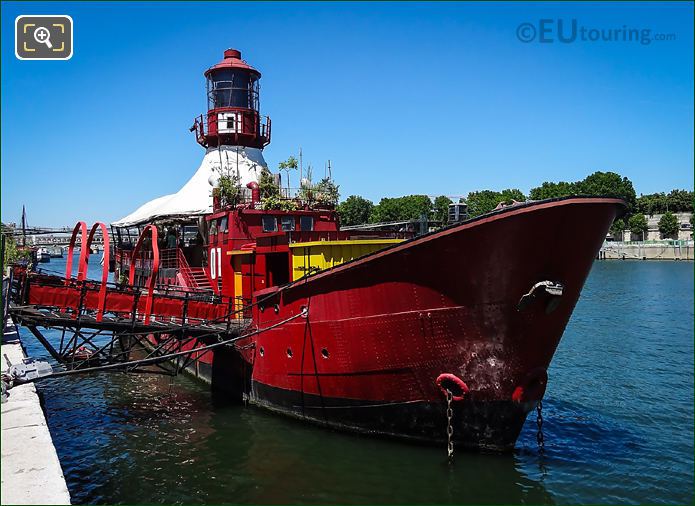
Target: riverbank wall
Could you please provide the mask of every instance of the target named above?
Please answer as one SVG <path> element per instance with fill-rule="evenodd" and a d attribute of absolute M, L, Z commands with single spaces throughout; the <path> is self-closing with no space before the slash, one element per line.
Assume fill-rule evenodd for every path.
<path fill-rule="evenodd" d="M 606 241 L 599 252 L 598 259 L 603 260 L 681 260 L 690 261 L 694 260 L 694 242 L 691 240 L 668 240 L 666 241 L 627 241 L 623 242 L 615 241 Z"/>
<path fill-rule="evenodd" d="M 33 383 L 29 383 L 11 387 L 6 402 L 2 403 L 0 420 L 1 438 L 1 477 L 0 500 L 2 504 L 24 504 L 67 505 L 71 503 L 69 493 L 62 470 L 46 421 L 39 396 Z M 13 364 L 20 363 L 26 356 L 19 338 L 9 339 L 5 333 L 1 347 L 2 359 L 2 373 L 6 374 L 8 368 L 7 359 Z"/>

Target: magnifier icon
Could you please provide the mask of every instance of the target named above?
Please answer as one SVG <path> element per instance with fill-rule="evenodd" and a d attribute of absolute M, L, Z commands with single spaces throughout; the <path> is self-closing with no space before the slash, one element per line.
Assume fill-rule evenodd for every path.
<path fill-rule="evenodd" d="M 50 41 L 50 33 L 48 29 L 44 27 L 38 27 L 34 32 L 34 38 L 38 43 L 45 44 L 48 48 L 52 48 L 53 46 Z"/>

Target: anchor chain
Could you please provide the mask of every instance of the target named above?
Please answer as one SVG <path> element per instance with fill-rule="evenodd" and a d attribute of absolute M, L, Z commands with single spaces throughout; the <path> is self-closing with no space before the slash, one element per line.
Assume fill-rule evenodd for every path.
<path fill-rule="evenodd" d="M 454 451 L 453 438 L 453 424 L 452 426 L 453 410 L 451 404 L 453 399 L 453 395 L 451 391 L 447 389 L 446 391 L 447 407 L 446 415 L 447 417 L 447 426 L 446 430 L 447 434 L 447 456 L 450 462 L 453 458 Z"/>
<path fill-rule="evenodd" d="M 543 454 L 545 450 L 544 445 L 543 422 L 543 416 L 542 411 L 543 407 L 542 404 L 542 400 L 539 400 L 536 407 L 537 417 L 536 415 L 537 431 L 536 437 L 540 455 Z"/>

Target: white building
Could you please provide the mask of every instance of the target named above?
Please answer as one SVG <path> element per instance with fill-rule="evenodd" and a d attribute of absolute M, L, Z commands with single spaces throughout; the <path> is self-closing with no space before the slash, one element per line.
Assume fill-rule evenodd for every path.
<path fill-rule="evenodd" d="M 643 238 L 641 234 L 634 234 L 629 230 L 624 230 L 622 240 L 625 241 L 657 241 L 667 239 L 689 240 L 693 239 L 693 229 L 690 220 L 693 213 L 672 213 L 677 217 L 679 224 L 679 228 L 677 236 L 665 237 L 660 233 L 658 224 L 663 214 L 647 215 L 648 229 Z"/>

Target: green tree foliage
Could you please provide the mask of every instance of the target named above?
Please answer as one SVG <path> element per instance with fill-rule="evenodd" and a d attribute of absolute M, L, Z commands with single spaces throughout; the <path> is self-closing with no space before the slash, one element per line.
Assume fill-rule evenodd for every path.
<path fill-rule="evenodd" d="M 28 249 L 23 251 L 19 249 L 15 240 L 12 236 L 3 234 L 5 241 L 5 248 L 2 260 L 2 267 L 3 275 L 7 266 L 21 259 L 27 259 L 31 258 L 31 254 Z"/>
<path fill-rule="evenodd" d="M 449 205 L 454 202 L 446 196 L 439 196 L 434 199 L 433 214 L 433 219 L 442 223 L 442 224 L 446 224 L 448 220 Z"/>
<path fill-rule="evenodd" d="M 532 188 L 528 197 L 532 200 L 540 200 L 558 198 L 569 196 L 578 194 L 577 193 L 576 183 L 566 182 L 562 181 L 557 183 L 551 182 L 544 182 L 540 187 Z"/>
<path fill-rule="evenodd" d="M 470 192 L 466 198 L 466 202 L 468 206 L 468 212 L 470 217 L 474 217 L 491 211 L 500 203 L 500 193 L 490 190 L 482 190 L 480 191 Z"/>
<path fill-rule="evenodd" d="M 218 185 L 220 193 L 221 206 L 235 206 L 240 202 L 242 191 L 240 184 L 240 177 L 236 174 L 227 175 L 225 174 L 218 179 Z"/>
<path fill-rule="evenodd" d="M 646 217 L 642 214 L 634 214 L 629 218 L 628 223 L 628 227 L 633 234 L 640 235 L 646 233 L 648 229 L 648 223 Z"/>
<path fill-rule="evenodd" d="M 518 189 L 505 189 L 500 192 L 500 195 L 502 198 L 501 202 L 508 204 L 514 201 L 519 202 L 526 202 L 526 196 Z"/>
<path fill-rule="evenodd" d="M 658 226 L 659 230 L 663 237 L 671 237 L 676 235 L 679 229 L 679 225 L 677 217 L 669 211 L 663 214 L 659 221 Z"/>
<path fill-rule="evenodd" d="M 283 161 L 278 164 L 278 170 L 286 172 L 287 180 L 287 188 L 289 188 L 290 182 L 290 172 L 298 169 L 298 163 L 297 159 L 292 156 L 290 156 L 287 160 Z"/>
<path fill-rule="evenodd" d="M 280 194 L 280 189 L 276 182 L 275 178 L 271 172 L 265 167 L 261 170 L 261 174 L 259 180 L 259 185 L 261 200 L 270 197 L 275 197 L 279 198 Z"/>
<path fill-rule="evenodd" d="M 286 161 L 281 161 L 278 165 L 279 170 L 296 170 L 298 167 L 298 162 L 295 158 L 294 156 L 290 156 Z"/>
<path fill-rule="evenodd" d="M 361 196 L 351 195 L 343 202 L 338 205 L 337 210 L 341 220 L 341 224 L 346 226 L 359 225 L 368 223 L 371 214 L 375 204 Z"/>
<path fill-rule="evenodd" d="M 267 210 L 274 210 L 291 211 L 297 209 L 297 202 L 294 200 L 284 199 L 278 195 L 271 195 L 261 199 L 261 205 L 262 209 Z"/>
<path fill-rule="evenodd" d="M 499 203 L 509 204 L 513 201 L 522 202 L 526 200 L 525 196 L 519 189 L 506 189 L 499 192 L 489 190 L 485 190 L 469 193 L 466 199 L 468 206 L 468 212 L 471 218 L 491 211 L 495 209 Z"/>
<path fill-rule="evenodd" d="M 668 210 L 672 212 L 693 212 L 693 202 L 695 198 L 695 192 L 678 189 L 673 189 L 667 196 Z"/>
<path fill-rule="evenodd" d="M 259 186 L 261 198 L 261 207 L 266 210 L 274 209 L 288 211 L 294 210 L 298 207 L 296 201 L 282 198 L 280 188 L 276 182 L 275 176 L 266 168 L 263 168 L 259 179 Z"/>
<path fill-rule="evenodd" d="M 580 182 L 576 183 L 577 187 L 579 193 L 584 195 L 617 197 L 623 199 L 628 205 L 630 211 L 634 209 L 636 204 L 636 194 L 632 182 L 626 177 L 622 177 L 618 174 L 613 172 L 605 172 L 597 171 L 590 175 Z"/>
<path fill-rule="evenodd" d="M 398 221 L 418 219 L 424 214 L 429 217 L 432 206 L 432 203 L 429 197 L 425 195 L 410 195 L 396 198 L 382 198 L 379 203 L 373 208 L 369 221 L 373 223 L 393 221 Z"/>
<path fill-rule="evenodd" d="M 660 214 L 666 211 L 667 206 L 666 195 L 665 193 L 652 193 L 654 194 L 641 195 L 637 200 L 636 210 L 640 213 L 647 215 Z"/>
<path fill-rule="evenodd" d="M 583 180 L 575 182 L 545 182 L 539 187 L 531 189 L 529 197 L 533 200 L 538 200 L 563 197 L 574 195 L 608 196 L 621 198 L 627 202 L 630 212 L 636 207 L 636 194 L 632 183 L 627 177 L 623 177 L 614 172 L 605 172 L 597 171 L 588 176 Z"/>
<path fill-rule="evenodd" d="M 661 193 L 657 193 L 642 195 L 637 199 L 637 211 L 647 215 L 662 214 L 667 211 L 676 212 L 693 212 L 695 196 L 695 192 L 684 190 L 674 189 L 669 194 Z"/>
<path fill-rule="evenodd" d="M 610 228 L 610 232 L 614 239 L 622 240 L 622 232 L 626 229 L 625 223 L 622 218 L 617 218 L 613 223 Z"/>
<path fill-rule="evenodd" d="M 337 205 L 339 198 L 339 186 L 334 183 L 330 178 L 326 177 L 321 180 L 315 187 L 315 197 L 318 203 L 324 205 L 333 206 Z"/>

